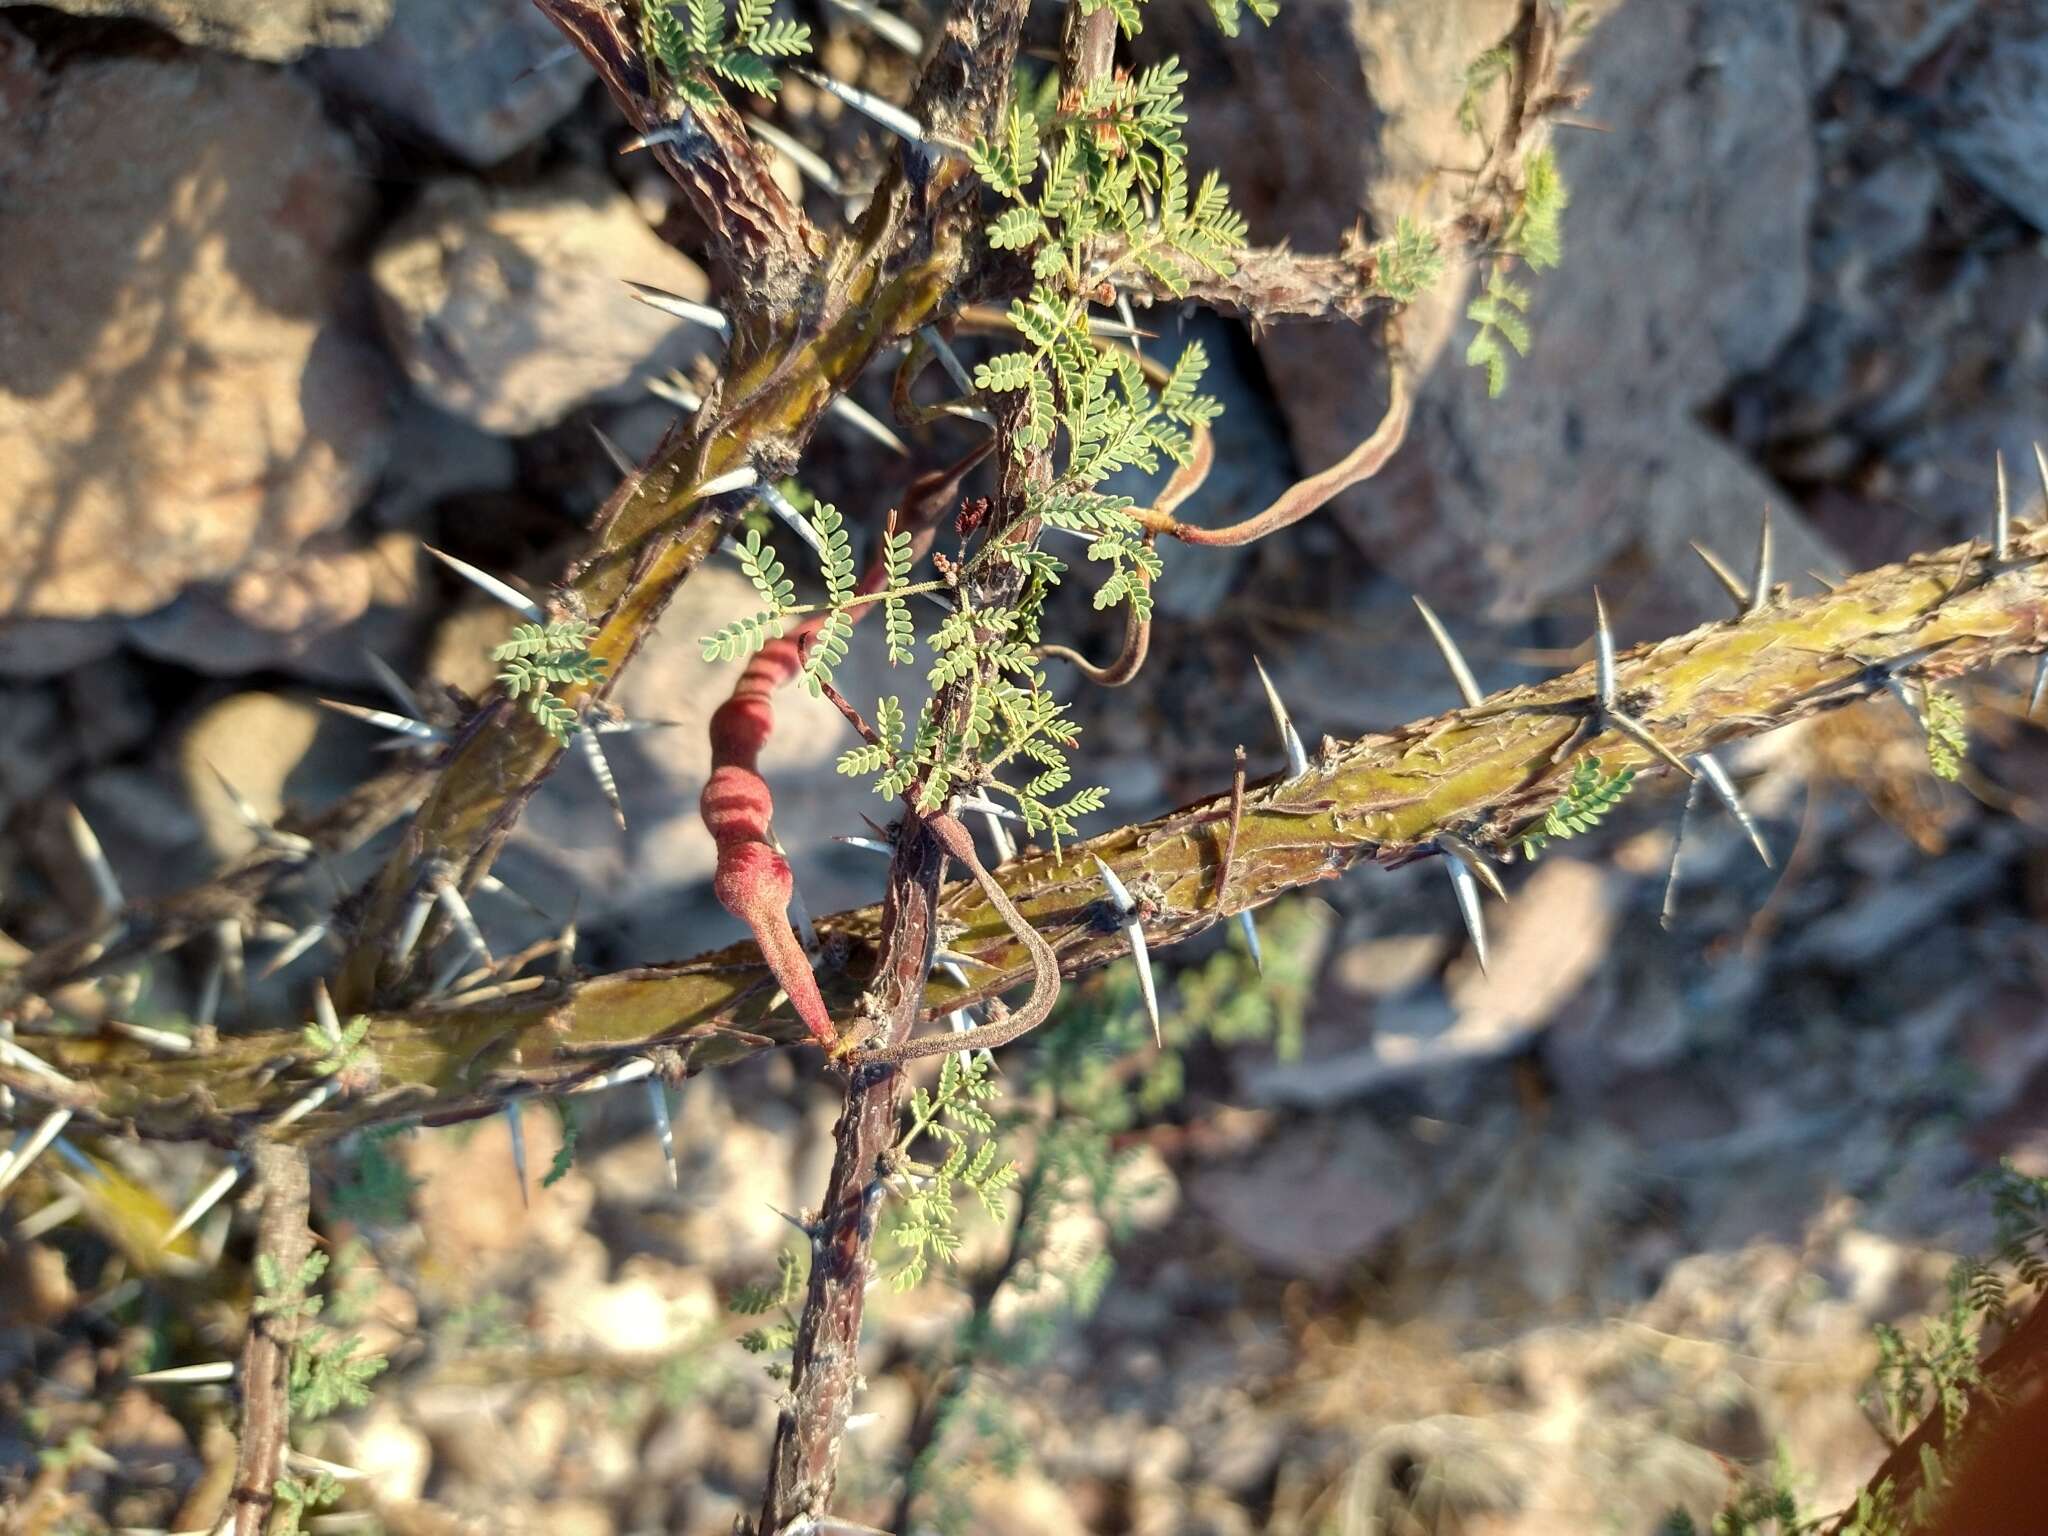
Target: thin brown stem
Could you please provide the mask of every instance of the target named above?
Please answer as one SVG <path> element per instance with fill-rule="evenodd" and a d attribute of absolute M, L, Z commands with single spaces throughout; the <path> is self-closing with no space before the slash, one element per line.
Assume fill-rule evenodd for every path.
<path fill-rule="evenodd" d="M 289 1432 L 289 1374 L 291 1350 L 303 1321 L 292 1308 L 251 1315 L 237 1376 L 242 1398 L 242 1420 L 229 1511 L 233 1536 L 260 1536 L 275 1500 L 274 1487 L 282 1473 Z M 254 1148 L 255 1175 L 262 1199 L 256 1253 L 282 1277 L 298 1276 L 312 1251 L 312 1235 L 308 1227 L 310 1184 L 307 1154 L 302 1148 L 261 1140 Z"/>

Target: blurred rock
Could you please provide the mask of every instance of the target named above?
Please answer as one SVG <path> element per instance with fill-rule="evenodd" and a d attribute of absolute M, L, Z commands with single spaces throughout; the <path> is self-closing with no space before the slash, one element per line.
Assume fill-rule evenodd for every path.
<path fill-rule="evenodd" d="M 367 1415 L 357 1421 L 340 1425 L 336 1432 L 340 1442 L 332 1459 L 363 1472 L 377 1500 L 396 1504 L 410 1503 L 421 1497 L 433 1464 L 432 1446 L 425 1434 L 408 1420 L 408 1416 L 390 1396 L 380 1395 Z"/>
<path fill-rule="evenodd" d="M 378 527 L 419 531 L 428 527 L 428 513 L 444 498 L 467 493 L 497 491 L 513 485 L 519 469 L 514 445 L 424 401 L 415 399 L 400 413 L 394 427 L 387 464 L 370 504 L 369 515 Z"/>
<path fill-rule="evenodd" d="M 408 611 L 419 596 L 417 543 L 409 534 L 393 532 L 364 547 L 323 540 L 288 557 L 262 557 L 239 570 L 224 586 L 190 589 L 171 605 L 129 622 L 127 634 L 138 650 L 214 675 L 233 676 L 273 668 L 329 682 L 356 682 L 369 678 L 363 650 L 387 654 L 402 647 L 415 622 Z"/>
<path fill-rule="evenodd" d="M 1964 58 L 1950 78 L 1942 103 L 1939 141 L 1943 150 L 1976 180 L 2020 214 L 2035 230 L 2048 232 L 2048 5 L 2039 0 L 2021 0 L 1991 8 L 1969 34 Z"/>
<path fill-rule="evenodd" d="M 186 726 L 177 754 L 185 794 L 197 817 L 209 847 L 222 859 L 240 856 L 254 846 L 256 833 L 246 826 L 223 784 L 223 779 L 266 821 L 274 824 L 288 802 L 287 786 L 320 731 L 324 714 L 309 702 L 273 694 L 252 692 L 230 695 L 207 707 Z"/>
<path fill-rule="evenodd" d="M 1838 0 L 1837 6 L 1846 20 L 1851 66 L 1870 74 L 1885 86 L 1897 86 L 1912 69 L 1940 47 L 1977 8 L 1980 0 Z"/>
<path fill-rule="evenodd" d="M 1417 1165 L 1397 1142 L 1360 1116 L 1310 1118 L 1288 1124 L 1234 1162 L 1198 1165 L 1185 1171 L 1183 1189 L 1193 1208 L 1222 1227 L 1229 1239 L 1267 1266 L 1287 1274 L 1328 1278 L 1389 1240 L 1422 1206 L 1426 1193 Z"/>
<path fill-rule="evenodd" d="M 120 645 L 122 630 L 118 623 L 105 620 L 80 621 L 23 619 L 0 621 L 0 673 L 22 680 L 49 677 L 92 664 L 112 654 Z"/>
<path fill-rule="evenodd" d="M 1337 502 L 1344 524 L 1371 558 L 1411 588 L 1472 618 L 1513 619 L 1573 593 L 1633 543 L 1657 566 L 1682 567 L 1688 538 L 1737 548 L 1771 485 L 1694 422 L 1694 412 L 1738 374 L 1765 364 L 1798 321 L 1806 300 L 1806 227 L 1815 174 L 1797 6 L 1790 0 L 1677 1 L 1587 9 L 1597 23 L 1579 52 L 1577 74 L 1594 88 L 1587 114 L 1612 131 L 1558 133 L 1559 158 L 1572 194 L 1563 267 L 1533 279 L 1532 349 L 1497 402 L 1460 358 L 1467 333 L 1455 280 L 1409 315 L 1407 343 L 1426 368 L 1408 443 L 1383 474 Z M 1455 124 L 1464 67 L 1506 32 L 1514 8 L 1500 0 L 1463 0 L 1436 8 L 1354 5 L 1349 33 L 1318 7 L 1315 88 L 1285 91 L 1286 72 L 1309 62 L 1273 63 L 1276 83 L 1190 103 L 1196 159 L 1220 161 L 1261 238 L 1291 237 L 1299 247 L 1328 246 L 1350 214 L 1330 186 L 1358 185 L 1379 230 L 1401 213 L 1431 215 L 1455 192 L 1441 168 L 1469 160 L 1471 145 Z M 1275 327 L 1260 347 L 1305 470 L 1330 464 L 1371 432 L 1386 398 L 1375 344 L 1345 327 Z M 1385 120 L 1372 164 L 1327 166 L 1330 113 L 1364 119 L 1362 69 Z M 1305 146 L 1322 173 L 1292 179 L 1262 221 L 1276 142 Z M 1808 532 L 1781 518 L 1780 555 L 1787 570 L 1827 558 Z M 1251 51 L 1293 60 L 1292 48 Z"/>
<path fill-rule="evenodd" d="M 566 46 L 562 33 L 536 8 L 523 0 L 471 0 L 459 5 L 430 0 L 382 0 L 393 9 L 389 25 L 366 46 L 338 46 L 310 61 L 315 79 L 383 113 L 475 166 L 490 166 L 530 143 L 572 110 L 595 74 L 580 54 L 539 67 Z"/>
<path fill-rule="evenodd" d="M 553 425 L 584 400 L 629 394 L 649 375 L 684 365 L 718 342 L 706 329 L 660 313 L 634 300 L 620 279 L 640 281 L 701 302 L 709 297 L 708 281 L 693 263 L 658 238 L 615 184 L 579 171 L 537 187 L 491 192 L 470 181 L 443 180 L 429 187 L 417 207 L 388 234 L 371 262 L 387 334 L 404 371 L 427 398 L 488 431 L 518 435 Z"/>
<path fill-rule="evenodd" d="M 345 275 L 341 255 L 372 195 L 343 139 L 322 121 L 314 94 L 293 76 L 215 55 L 87 61 L 45 78 L 19 47 L 0 55 L 0 96 L 18 104 L 0 164 L 0 444 L 0 542 L 17 554 L 0 573 L 0 613 L 57 618 L 149 612 L 194 581 L 226 578 L 254 558 L 284 559 L 310 536 L 343 520 L 376 477 L 385 448 L 384 375 L 373 354 L 329 324 L 328 310 Z M 177 132 L 136 133 L 146 122 L 177 124 Z"/>
<path fill-rule="evenodd" d="M 82 17 L 122 16 L 148 22 L 167 31 L 186 44 L 217 49 L 272 62 L 294 59 L 313 47 L 353 47 L 374 38 L 392 16 L 392 0 L 49 0 L 57 9 Z"/>

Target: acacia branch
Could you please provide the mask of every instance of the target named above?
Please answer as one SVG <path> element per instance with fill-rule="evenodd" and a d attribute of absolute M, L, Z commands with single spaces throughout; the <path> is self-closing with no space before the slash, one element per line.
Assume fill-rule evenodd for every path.
<path fill-rule="evenodd" d="M 229 1513 L 233 1536 L 260 1536 L 275 1500 L 274 1486 L 283 1473 L 289 1433 L 289 1372 L 291 1351 L 304 1320 L 292 1307 L 266 1312 L 252 1309 L 237 1372 L 243 1410 Z M 262 1203 L 256 1252 L 286 1278 L 298 1276 L 311 1253 L 312 1235 L 308 1227 L 310 1176 L 305 1148 L 259 1140 L 252 1152 Z"/>
<path fill-rule="evenodd" d="M 1154 949 L 1366 860 L 1390 867 L 1432 854 L 1437 837 L 1453 833 L 1483 851 L 1499 852 L 1561 795 L 1574 765 L 1558 751 L 1570 744 L 1647 775 L 1667 771 L 1662 759 L 1626 736 L 1585 734 L 1596 700 L 1592 664 L 1387 733 L 1328 744 L 1301 779 L 1247 785 L 1226 870 L 1233 797 L 1226 789 L 1169 815 L 1101 835 L 1056 857 L 1043 851 L 1006 862 L 995 875 L 1070 976 L 1128 952 L 1119 924 L 1105 921 L 1090 856 L 1103 858 L 1129 887 L 1146 881 L 1161 897 L 1144 926 Z M 1960 545 L 1851 577 L 1832 592 L 1785 602 L 1630 652 L 1620 660 L 1620 688 L 1660 743 L 1684 757 L 1871 696 L 1893 679 L 1932 684 L 2048 648 L 2048 528 L 2015 537 L 2011 560 L 1994 566 L 1983 543 Z M 318 1141 L 362 1125 L 403 1120 L 446 1121 L 488 1112 L 516 1093 L 568 1091 L 632 1056 L 668 1046 L 697 1071 L 805 1038 L 798 1021 L 768 1007 L 777 989 L 757 950 L 743 943 L 686 961 L 552 985 L 531 994 L 464 1007 L 447 1003 L 375 1014 L 367 1036 L 377 1076 L 300 1119 L 283 1134 Z M 232 1147 L 316 1084 L 297 1028 L 223 1037 L 211 1053 L 172 1058 L 118 1035 L 21 1038 L 78 1086 L 69 1089 L 0 1063 L 0 1082 L 103 1124 L 165 1139 L 203 1138 Z M 938 902 L 950 948 L 973 959 L 967 987 L 933 980 L 924 1007 L 925 1020 L 997 996 L 1031 976 L 1031 955 L 972 881 L 951 885 Z M 870 906 L 819 920 L 820 936 L 846 963 L 818 979 L 834 1016 L 849 1017 L 880 965 L 883 912 Z"/>

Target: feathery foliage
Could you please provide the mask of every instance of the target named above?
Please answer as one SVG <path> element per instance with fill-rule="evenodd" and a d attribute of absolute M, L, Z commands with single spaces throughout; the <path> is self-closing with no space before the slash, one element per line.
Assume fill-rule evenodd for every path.
<path fill-rule="evenodd" d="M 527 708 L 557 742 L 565 744 L 581 726 L 575 708 L 550 690 L 557 684 L 589 686 L 603 682 L 607 660 L 592 655 L 586 647 L 599 631 L 596 625 L 574 620 L 551 620 L 544 624 L 525 623 L 515 627 L 511 639 L 492 649 L 489 658 L 505 666 L 497 677 L 511 699 L 525 698 Z"/>
<path fill-rule="evenodd" d="M 701 108 L 716 105 L 720 99 L 713 76 L 763 97 L 774 97 L 780 85 L 772 60 L 799 56 L 810 51 L 809 25 L 773 19 L 774 0 L 739 0 L 734 14 L 728 19 L 724 0 L 648 0 L 641 12 L 642 43 L 648 58 L 658 62 L 667 81 L 684 103 Z"/>
<path fill-rule="evenodd" d="M 1520 846 L 1526 857 L 1536 857 L 1551 841 L 1567 839 L 1591 830 L 1627 795 L 1634 783 L 1634 769 L 1624 768 L 1603 776 L 1600 757 L 1590 755 L 1578 760 L 1562 797 L 1547 810 L 1541 821 L 1521 836 Z"/>
<path fill-rule="evenodd" d="M 901 1198 L 888 1234 L 906 1260 L 891 1281 L 897 1291 L 911 1289 L 925 1276 L 933 1260 L 950 1263 L 960 1251 L 956 1190 L 972 1192 L 991 1220 L 1001 1224 L 1007 1216 L 1004 1194 L 1020 1174 L 1016 1163 L 999 1159 L 995 1119 L 986 1106 L 998 1091 L 987 1059 L 945 1056 L 934 1089 L 915 1089 L 908 1123 L 896 1145 L 889 1183 Z M 918 1161 L 909 1150 L 927 1135 L 945 1147 L 948 1154 L 938 1163 Z"/>

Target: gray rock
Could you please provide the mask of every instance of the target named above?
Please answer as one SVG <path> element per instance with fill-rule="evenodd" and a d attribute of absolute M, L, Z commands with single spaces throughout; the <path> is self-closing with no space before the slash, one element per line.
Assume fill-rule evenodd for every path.
<path fill-rule="evenodd" d="M 1262 1263 L 1289 1274 L 1326 1277 L 1370 1253 L 1396 1233 L 1421 1208 L 1425 1193 L 1417 1167 L 1401 1145 L 1359 1116 L 1301 1119 L 1260 1140 L 1243 1160 L 1196 1166 L 1185 1173 L 1183 1186 L 1189 1202 Z"/>
<path fill-rule="evenodd" d="M 1613 131 L 1561 133 L 1557 149 L 1572 194 L 1563 267 L 1533 280 L 1533 348 L 1499 401 L 1461 358 L 1470 329 L 1453 280 L 1435 304 L 1410 311 L 1408 343 L 1426 368 L 1409 442 L 1383 475 L 1339 499 L 1339 514 L 1362 548 L 1396 579 L 1470 618 L 1514 619 L 1586 588 L 1594 575 L 1634 544 L 1657 566 L 1683 567 L 1688 538 L 1732 546 L 1774 488 L 1692 419 L 1734 376 L 1765 364 L 1797 323 L 1806 300 L 1806 229 L 1816 181 L 1798 11 L 1792 0 L 1600 6 L 1577 66 L 1594 91 L 1587 112 Z M 1279 190 L 1304 206 L 1299 226 L 1284 201 L 1262 222 L 1257 198 L 1245 197 L 1257 236 L 1327 246 L 1336 185 L 1357 185 L 1378 229 L 1402 213 L 1433 214 L 1451 193 L 1441 167 L 1470 158 L 1454 120 L 1463 66 L 1505 32 L 1512 7 L 1482 0 L 1429 8 L 1354 5 L 1349 38 L 1318 11 L 1330 51 L 1316 61 L 1322 86 L 1293 98 L 1250 90 L 1198 144 L 1198 156 L 1221 159 L 1234 188 L 1265 188 L 1272 143 L 1305 144 L 1322 178 Z M 1278 327 L 1260 345 L 1304 469 L 1332 463 L 1375 426 L 1385 396 L 1373 347 L 1345 327 Z M 1327 117 L 1362 120 L 1364 87 L 1343 71 L 1354 57 L 1385 119 L 1373 164 L 1329 165 Z M 1781 554 L 1788 570 L 1828 558 L 1813 538 L 1781 516 Z M 1192 115 L 1198 133 L 1215 101 L 1197 101 Z M 1704 604 L 1712 594 L 1688 572 L 1681 578 Z"/>
<path fill-rule="evenodd" d="M 48 0 L 59 10 L 85 17 L 125 16 L 161 27 L 185 43 L 275 62 L 295 59 L 312 48 L 357 46 L 374 38 L 392 16 L 392 0 Z"/>
<path fill-rule="evenodd" d="M 322 83 L 389 116 L 475 166 L 493 165 L 533 141 L 573 109 L 595 72 L 580 55 L 548 63 L 564 46 L 563 34 L 528 0 L 472 0 L 456 5 L 440 0 L 396 0 L 389 25 L 366 46 L 338 47 L 311 60 L 312 73 Z"/>
<path fill-rule="evenodd" d="M 2036 2 L 2004 6 L 1987 15 L 1970 40 L 1966 57 L 1951 77 L 1941 108 L 1940 147 L 1967 173 L 2039 230 L 2048 231 L 2048 5 Z"/>
<path fill-rule="evenodd" d="M 1836 8 L 1842 12 L 1848 34 L 1850 64 L 1888 86 L 1899 84 L 1910 71 L 1933 53 L 1978 9 L 1979 0 L 1836 0 Z"/>
<path fill-rule="evenodd" d="M 0 440 L 0 544 L 15 554 L 0 571 L 0 611 L 17 618 L 77 619 L 152 611 L 193 582 L 226 578 L 252 560 L 288 558 L 307 538 L 344 520 L 378 473 L 385 447 L 385 374 L 375 356 L 329 323 L 330 306 L 346 272 L 341 254 L 370 198 L 345 141 L 322 120 L 314 93 L 291 75 L 215 55 L 80 62 L 52 81 L 20 49 L 0 50 L 0 97 L 19 104 L 0 160 Z M 176 124 L 176 132 L 136 133 L 136 123 Z"/>
<path fill-rule="evenodd" d="M 710 296 L 703 272 L 650 231 L 627 196 L 599 176 L 579 172 L 537 187 L 492 193 L 469 181 L 444 180 L 429 187 L 418 207 L 389 234 L 371 262 L 388 338 L 405 372 L 425 397 L 486 431 L 518 435 L 553 425 L 587 399 L 629 397 L 653 374 L 682 366 L 718 342 L 708 331 L 635 302 L 621 280 L 634 279 L 701 302 Z"/>

